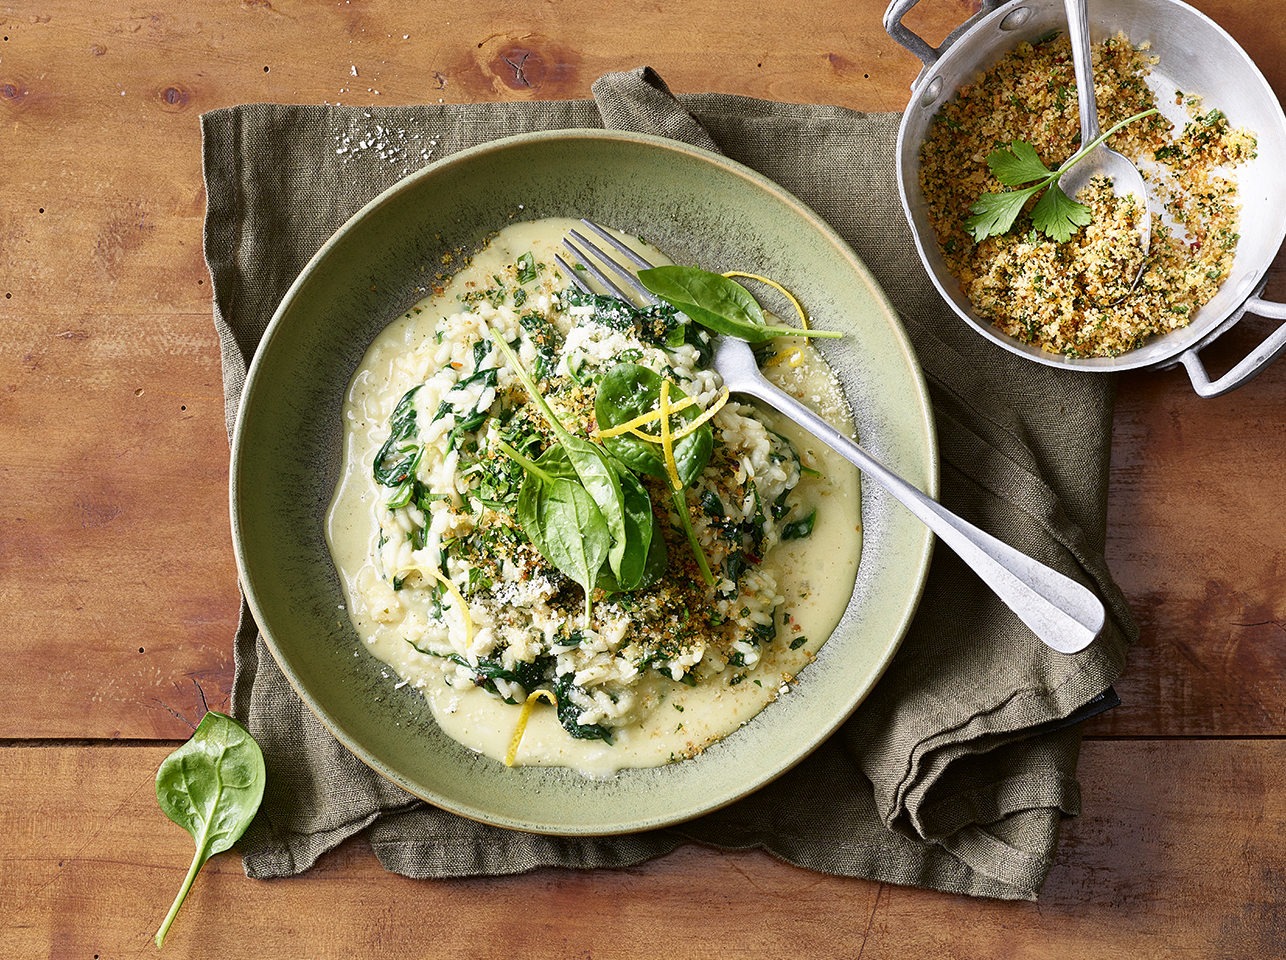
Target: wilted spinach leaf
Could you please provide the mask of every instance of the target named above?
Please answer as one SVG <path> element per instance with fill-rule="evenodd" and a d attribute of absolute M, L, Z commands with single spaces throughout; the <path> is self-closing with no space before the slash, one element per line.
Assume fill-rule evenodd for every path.
<path fill-rule="evenodd" d="M 807 538 L 812 534 L 815 524 L 817 513 L 816 508 L 807 515 L 797 520 L 786 523 L 782 528 L 781 539 L 785 541 Z"/>
<path fill-rule="evenodd" d="M 399 486 L 412 475 L 421 451 L 419 445 L 411 442 L 417 433 L 416 412 L 414 397 L 421 385 L 417 385 L 409 390 L 398 402 L 391 417 L 390 435 L 375 457 L 373 471 L 375 480 L 380 484 L 394 487 Z"/>
<path fill-rule="evenodd" d="M 604 447 L 629 470 L 662 479 L 670 486 L 672 500 L 706 583 L 714 582 L 706 558 L 693 530 L 684 490 L 697 479 L 708 463 L 713 449 L 713 429 L 707 421 L 674 443 L 672 450 L 679 483 L 676 488 L 666 466 L 664 450 L 660 444 L 626 433 L 603 437 Z M 648 368 L 632 363 L 620 363 L 612 367 L 601 381 L 595 399 L 595 415 L 601 432 L 620 426 L 658 408 L 663 380 L 660 375 Z M 701 412 L 690 406 L 674 412 L 685 423 L 697 419 Z M 686 399 L 686 394 L 671 384 L 670 398 L 675 401 Z"/>

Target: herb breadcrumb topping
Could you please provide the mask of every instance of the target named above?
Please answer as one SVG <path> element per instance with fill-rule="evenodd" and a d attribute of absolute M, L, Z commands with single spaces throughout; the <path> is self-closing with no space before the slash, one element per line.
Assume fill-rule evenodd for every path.
<path fill-rule="evenodd" d="M 1023 43 L 941 108 L 921 149 L 921 185 L 945 264 L 981 317 L 1021 342 L 1073 358 L 1119 356 L 1153 337 L 1187 326 L 1198 308 L 1210 300 L 1231 272 L 1238 239 L 1239 204 L 1233 168 L 1256 157 L 1254 134 L 1233 128 L 1219 109 L 1203 110 L 1201 97 L 1176 91 L 1175 100 L 1190 117 L 1181 131 L 1158 113 L 1128 125 L 1108 139 L 1108 146 L 1135 161 L 1164 210 L 1152 209 L 1152 240 L 1144 272 L 1133 292 L 1128 289 L 1135 271 L 1127 268 L 1135 243 L 1138 207 L 1112 194 L 1110 183 L 1098 177 L 1076 198 L 1091 208 L 1092 222 L 1061 244 L 1033 229 L 1029 208 L 1010 232 L 975 243 L 964 225 L 970 208 L 981 195 L 1006 190 L 988 167 L 987 155 L 1019 139 L 1028 142 L 1051 170 L 1066 161 L 1080 146 L 1080 125 L 1070 46 L 1062 34 L 1037 44 Z M 1100 124 L 1105 128 L 1157 105 L 1147 81 L 1155 59 L 1120 35 L 1092 46 Z"/>

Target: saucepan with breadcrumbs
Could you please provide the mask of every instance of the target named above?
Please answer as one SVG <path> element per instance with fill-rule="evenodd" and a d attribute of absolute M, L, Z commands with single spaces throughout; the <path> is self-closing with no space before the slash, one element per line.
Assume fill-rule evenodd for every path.
<path fill-rule="evenodd" d="M 1092 0 L 1088 3 L 1099 121 L 1109 146 L 1134 160 L 1147 182 L 1152 233 L 1142 274 L 1132 288 L 1128 254 L 1136 231 L 1106 182 L 1097 180 L 1073 197 L 1062 191 L 1059 180 L 1082 148 L 1075 82 L 1063 0 L 985 0 L 981 11 L 934 48 L 902 22 L 919 0 L 893 0 L 884 19 L 889 34 L 924 62 L 902 121 L 897 156 L 900 193 L 920 255 L 937 289 L 962 319 L 993 343 L 1043 364 L 1093 371 L 1184 365 L 1198 395 L 1215 397 L 1248 381 L 1286 349 L 1286 323 L 1225 374 L 1213 380 L 1199 356 L 1203 348 L 1249 313 L 1286 321 L 1286 305 L 1262 299 L 1267 273 L 1286 236 L 1286 119 L 1267 81 L 1238 44 L 1211 19 L 1178 0 Z"/>

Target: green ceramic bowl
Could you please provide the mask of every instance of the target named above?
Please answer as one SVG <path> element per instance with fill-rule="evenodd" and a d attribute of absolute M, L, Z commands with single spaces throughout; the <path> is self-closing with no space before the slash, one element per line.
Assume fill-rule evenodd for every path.
<path fill-rule="evenodd" d="M 351 375 L 376 333 L 423 295 L 447 253 L 479 246 L 491 233 L 516 219 L 582 215 L 646 237 L 678 261 L 769 275 L 797 294 L 819 327 L 844 331 L 845 338 L 820 342 L 841 381 L 867 448 L 918 486 L 936 494 L 937 458 L 929 400 L 911 345 L 884 295 L 848 246 L 808 208 L 764 177 L 727 159 L 665 139 L 595 130 L 524 134 L 453 155 L 401 181 L 362 209 L 320 250 L 286 294 L 251 365 L 232 446 L 231 505 L 234 542 L 243 590 L 268 646 L 299 695 L 342 743 L 387 779 L 437 806 L 496 825 L 549 834 L 594 835 L 631 832 L 680 822 L 729 804 L 790 769 L 844 722 L 884 671 L 906 630 L 921 593 L 932 549 L 931 533 L 869 481 L 863 489 L 864 545 L 856 588 L 841 624 L 790 693 L 731 736 L 695 759 L 597 781 L 555 768 L 510 768 L 459 746 L 438 730 L 423 699 L 363 651 L 341 607 L 345 599 L 323 535 L 324 516 L 338 476 L 341 453 L 340 405 Z"/>

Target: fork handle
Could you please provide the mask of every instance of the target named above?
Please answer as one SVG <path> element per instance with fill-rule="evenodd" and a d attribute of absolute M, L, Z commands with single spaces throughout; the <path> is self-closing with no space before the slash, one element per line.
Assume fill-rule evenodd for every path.
<path fill-rule="evenodd" d="M 1075 653 L 1085 648 L 1103 631 L 1106 612 L 1100 599 L 1084 585 L 1039 562 L 957 516 L 885 466 L 808 407 L 765 380 L 757 379 L 753 386 L 739 383 L 738 392 L 750 394 L 785 414 L 834 449 L 889 492 L 964 560 L 1044 643 L 1062 653 Z"/>

